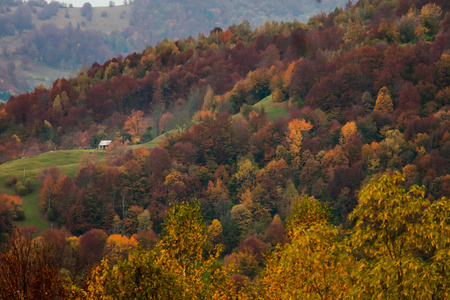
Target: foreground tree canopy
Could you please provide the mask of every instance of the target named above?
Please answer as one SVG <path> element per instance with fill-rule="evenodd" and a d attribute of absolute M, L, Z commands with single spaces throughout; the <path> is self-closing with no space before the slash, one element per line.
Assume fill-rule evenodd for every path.
<path fill-rule="evenodd" d="M 267 256 L 261 277 L 252 281 L 240 279 L 234 264 L 223 266 L 218 261 L 222 246 L 209 243 L 214 236 L 208 234 L 197 203 L 186 203 L 172 207 L 164 222 L 164 233 L 155 248 L 146 250 L 141 248 L 130 251 L 128 257 L 111 266 L 105 258 L 87 277 L 87 281 L 82 290 L 59 274 L 54 242 L 46 236 L 30 240 L 29 234 L 20 232 L 12 237 L 10 251 L 0 254 L 0 296 L 19 295 L 24 299 L 49 295 L 52 299 L 78 297 L 89 299 L 209 299 L 274 299 L 336 299 L 340 298 L 371 299 L 375 296 L 381 299 L 444 299 L 450 297 L 450 251 L 450 203 L 448 197 L 431 202 L 425 198 L 424 187 L 412 186 L 407 190 L 401 185 L 404 181 L 404 174 L 397 172 L 376 177 L 360 191 L 357 206 L 349 217 L 355 224 L 347 231 L 343 231 L 329 223 L 329 211 L 313 197 L 300 197 L 295 204 L 287 225 L 290 242 L 277 245 Z M 29 271 L 34 276 L 21 276 Z"/>

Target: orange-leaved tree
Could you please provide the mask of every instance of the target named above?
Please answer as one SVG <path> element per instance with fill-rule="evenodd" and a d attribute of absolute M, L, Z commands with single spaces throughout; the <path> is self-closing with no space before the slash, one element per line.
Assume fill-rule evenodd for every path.
<path fill-rule="evenodd" d="M 143 119 L 143 111 L 139 110 L 133 110 L 131 114 L 125 122 L 124 125 L 124 129 L 127 134 L 130 135 L 132 143 L 135 144 L 135 143 L 139 143 L 145 129 L 145 125 Z"/>
<path fill-rule="evenodd" d="M 290 122 L 288 126 L 289 130 L 289 135 L 288 133 L 287 141 L 289 145 L 291 153 L 293 156 L 297 156 L 300 152 L 303 138 L 302 133 L 302 131 L 306 132 L 312 129 L 312 127 L 311 123 L 303 119 L 295 119 Z"/>

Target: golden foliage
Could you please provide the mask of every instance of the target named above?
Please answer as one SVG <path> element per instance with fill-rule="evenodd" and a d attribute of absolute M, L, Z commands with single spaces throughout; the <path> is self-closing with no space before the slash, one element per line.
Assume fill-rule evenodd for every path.
<path fill-rule="evenodd" d="M 343 149 L 340 145 L 336 145 L 336 147 L 327 152 L 324 156 L 322 160 L 322 164 L 324 168 L 333 168 L 339 166 L 346 166 L 350 163 L 349 162 L 348 158 L 347 158 Z"/>
<path fill-rule="evenodd" d="M 393 105 L 392 98 L 391 100 L 389 89 L 388 91 L 387 87 L 382 87 L 378 93 L 377 99 L 376 101 L 374 110 L 379 112 L 388 113 L 393 111 L 394 110 Z"/>
<path fill-rule="evenodd" d="M 351 136 L 356 133 L 357 133 L 357 129 L 356 125 L 354 121 L 349 121 L 351 122 L 347 122 L 341 129 L 340 143 L 343 145 L 345 145 L 350 137 Z"/>
<path fill-rule="evenodd" d="M 380 31 L 388 42 L 392 42 L 396 41 L 399 35 L 398 29 L 397 25 L 393 22 L 382 22 L 380 25 Z"/>
<path fill-rule="evenodd" d="M 216 263 L 221 250 L 220 246 L 213 247 L 208 254 L 205 250 L 208 240 L 208 236 L 200 212 L 199 205 L 184 204 L 179 206 L 172 207 L 164 223 L 165 228 L 163 236 L 154 250 L 145 251 L 138 249 L 130 252 L 127 260 L 121 260 L 112 268 L 106 258 L 90 275 L 84 293 L 85 298 L 90 299 L 229 299 L 234 289 L 230 278 L 232 267 L 217 267 Z M 124 239 L 120 235 L 119 240 Z"/>
<path fill-rule="evenodd" d="M 202 109 L 203 110 L 209 110 L 213 107 L 214 103 L 214 92 L 211 87 L 212 86 L 208 85 L 207 88 L 204 98 Z"/>
<path fill-rule="evenodd" d="M 353 293 L 355 297 L 370 297 L 375 295 L 379 298 L 394 298 L 398 299 L 414 297 L 418 299 L 447 298 L 449 293 L 448 271 L 443 271 L 442 266 L 450 261 L 448 250 L 450 239 L 450 205 L 447 198 L 443 198 L 432 203 L 424 197 L 425 191 L 424 187 L 411 186 L 407 192 L 401 185 L 404 177 L 399 171 L 391 175 L 385 174 L 378 178 L 372 179 L 370 183 L 360 191 L 358 205 L 349 218 L 356 223 L 350 238 L 350 245 L 361 257 Z"/>
<path fill-rule="evenodd" d="M 295 156 L 299 154 L 301 149 L 302 139 L 303 141 L 302 131 L 309 131 L 313 127 L 310 122 L 307 121 L 303 119 L 295 119 L 290 122 L 288 126 L 289 130 L 289 134 L 287 138 L 287 142 L 289 143 L 291 154 Z"/>
<path fill-rule="evenodd" d="M 280 88 L 276 88 L 272 93 L 272 98 L 274 102 L 282 102 L 286 100 L 285 94 L 284 94 Z"/>
<path fill-rule="evenodd" d="M 208 234 L 212 240 L 213 239 L 214 239 L 222 234 L 222 226 L 220 222 L 216 219 L 215 218 L 212 222 L 212 223 L 208 228 Z"/>
<path fill-rule="evenodd" d="M 328 213 L 323 208 L 318 201 L 313 198 L 305 197 L 296 203 L 287 227 L 291 238 L 291 243 L 277 248 L 269 257 L 266 264 L 266 270 L 261 282 L 261 294 L 267 299 L 334 299 L 343 298 L 351 288 L 350 274 L 353 261 L 346 248 L 340 241 L 338 230 L 327 222 Z"/>
<path fill-rule="evenodd" d="M 360 19 L 358 19 L 353 22 L 349 20 L 343 39 L 345 43 L 354 43 L 358 42 L 358 40 L 366 34 L 366 27 Z"/>
<path fill-rule="evenodd" d="M 182 180 L 184 177 L 184 175 L 180 172 L 176 170 L 172 170 L 171 173 L 166 176 L 165 180 L 164 185 L 170 188 L 174 183 L 178 182 L 182 182 Z"/>
<path fill-rule="evenodd" d="M 127 256 L 128 252 L 136 247 L 138 243 L 134 237 L 128 238 L 127 236 L 123 236 L 119 234 L 113 234 L 108 237 L 105 245 L 103 257 L 112 262 L 116 262 L 121 259 L 123 259 Z"/>

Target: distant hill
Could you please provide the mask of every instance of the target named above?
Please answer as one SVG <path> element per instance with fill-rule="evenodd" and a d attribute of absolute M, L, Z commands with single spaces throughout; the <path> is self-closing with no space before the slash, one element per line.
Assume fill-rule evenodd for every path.
<path fill-rule="evenodd" d="M 88 66 L 95 62 L 102 63 L 109 57 L 142 51 L 146 45 L 155 45 L 165 38 L 173 40 L 190 36 L 197 37 L 198 33 L 208 34 L 211 29 L 217 27 L 227 27 L 248 20 L 250 26 L 257 27 L 262 25 L 268 20 L 286 21 L 296 18 L 301 22 L 322 11 L 330 11 L 336 7 L 344 5 L 345 0 L 315 1 L 283 1 L 281 5 L 277 3 L 254 1 L 230 1 L 226 3 L 215 1 L 153 1 L 137 0 L 130 4 L 112 5 L 108 7 L 95 7 L 91 8 L 69 7 L 65 4 L 29 1 L 26 5 L 19 5 L 14 1 L 7 1 L 0 9 L 0 99 L 7 100 L 12 95 L 32 90 L 41 84 L 47 87 L 57 78 L 70 76 L 79 70 L 84 65 Z"/>

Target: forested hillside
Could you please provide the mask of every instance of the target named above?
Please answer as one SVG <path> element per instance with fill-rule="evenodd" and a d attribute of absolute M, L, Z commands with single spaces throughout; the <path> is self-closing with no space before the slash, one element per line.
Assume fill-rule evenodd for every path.
<path fill-rule="evenodd" d="M 146 45 L 155 45 L 165 38 L 172 40 L 207 34 L 215 27 L 227 27 L 247 20 L 247 26 L 259 27 L 269 20 L 292 20 L 296 18 L 301 21 L 306 21 L 309 17 L 322 11 L 329 12 L 337 6 L 344 6 L 344 0 L 312 1 L 283 1 L 282 4 L 268 1 L 201 1 L 125 1 L 117 4 L 112 0 L 109 7 L 93 7 L 88 1 L 79 9 L 65 2 L 27 1 L 8 0 L 0 3 L 0 79 L 0 99 L 8 100 L 10 96 L 31 90 L 42 83 L 48 88 L 54 80 L 79 71 L 83 65 L 88 66 L 95 62 L 102 63 L 114 56 L 143 51 Z"/>
<path fill-rule="evenodd" d="M 13 97 L 0 107 L 1 160 L 6 161 L 50 150 L 95 147 L 102 138 L 114 140 L 104 153 L 104 162 L 85 158 L 74 176 L 54 167 L 43 172 L 39 184 L 39 198 L 43 213 L 59 230 L 48 231 L 33 240 L 33 229 L 13 230 L 14 219 L 24 218 L 21 197 L 3 195 L 0 227 L 4 246 L 0 296 L 19 289 L 7 274 L 24 259 L 17 252 L 30 250 L 34 277 L 20 288 L 24 295 L 39 294 L 44 286 L 53 285 L 54 298 L 83 297 L 89 299 L 127 299 L 131 297 L 155 299 L 201 299 L 366 298 L 398 299 L 402 298 L 441 299 L 449 297 L 449 232 L 450 158 L 450 5 L 445 1 L 406 0 L 396 1 L 366 0 L 311 17 L 307 23 L 272 21 L 252 31 L 246 22 L 224 29 L 214 28 L 208 36 L 160 42 L 157 46 L 86 68 L 75 78 L 56 80 L 50 90 L 40 86 L 33 92 Z M 30 194 L 24 173 L 5 179 L 8 189 Z M 161 134 L 166 136 L 157 148 L 145 144 Z"/>

